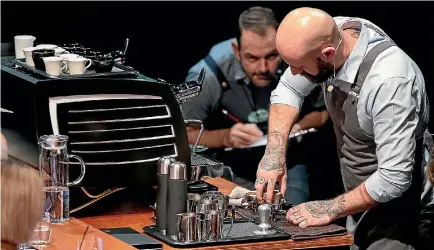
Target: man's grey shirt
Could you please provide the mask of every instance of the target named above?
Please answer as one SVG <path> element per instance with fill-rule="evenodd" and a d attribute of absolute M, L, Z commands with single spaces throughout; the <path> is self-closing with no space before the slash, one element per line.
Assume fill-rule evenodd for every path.
<path fill-rule="evenodd" d="M 219 81 L 216 76 L 203 59 L 189 69 L 186 81 L 197 79 L 198 76 L 202 68 L 206 69 L 205 79 L 204 80 L 201 93 L 197 96 L 186 101 L 182 106 L 183 114 L 186 119 L 194 119 L 205 120 L 212 112 L 218 104 L 222 91 L 221 83 Z M 221 42 L 213 46 L 209 52 L 211 56 L 217 64 L 225 77 L 229 80 L 238 80 L 245 79 L 247 82 L 247 77 L 243 69 L 241 64 L 235 56 L 232 49 L 231 43 L 236 41 L 235 37 Z"/>
<path fill-rule="evenodd" d="M 204 79 L 201 93 L 197 96 L 186 101 L 182 106 L 183 115 L 185 119 L 198 119 L 204 121 L 217 108 L 222 92 L 222 86 L 217 77 L 203 59 L 189 69 L 186 81 L 198 79 L 197 78 L 202 68 L 206 69 L 205 79 Z M 236 58 L 232 48 L 232 42 L 237 42 L 235 37 L 214 45 L 211 49 L 209 53 L 220 69 L 222 73 L 229 82 L 236 82 L 242 80 L 247 84 L 250 83 L 250 79 L 246 74 L 239 60 Z M 325 105 L 324 98 L 320 90 L 317 94 L 308 96 L 308 100 L 311 106 L 318 109 L 325 109 Z M 232 105 L 240 105 L 240 100 L 233 100 Z"/>
<path fill-rule="evenodd" d="M 382 53 L 377 57 L 364 83 L 359 95 L 357 109 L 357 114 L 360 126 L 365 133 L 375 138 L 378 163 L 378 170 L 367 179 L 365 185 L 370 197 L 379 202 L 385 202 L 401 196 L 403 192 L 409 188 L 412 180 L 412 171 L 415 161 L 414 157 L 416 145 L 415 139 L 421 138 L 429 120 L 429 105 L 425 87 L 425 82 L 422 74 L 415 62 L 403 51 L 397 46 L 393 46 Z M 363 59 L 372 48 L 379 43 L 390 39 L 365 26 L 366 23 L 374 26 L 384 33 L 379 27 L 365 19 L 348 17 L 334 17 L 336 23 L 340 28 L 345 22 L 360 21 L 363 25 L 358 41 L 348 59 L 336 74 L 336 78 L 349 83 L 355 82 L 357 72 Z M 308 81 L 305 77 L 298 75 L 294 76 L 289 67 L 280 80 L 278 85 L 271 95 L 271 104 L 287 104 L 300 110 L 304 98 L 316 85 Z M 350 89 L 350 84 L 341 85 L 333 85 L 348 93 Z"/>

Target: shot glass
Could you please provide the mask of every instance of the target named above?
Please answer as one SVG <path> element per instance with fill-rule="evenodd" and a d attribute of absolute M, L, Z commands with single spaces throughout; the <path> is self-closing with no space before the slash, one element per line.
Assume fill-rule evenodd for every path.
<path fill-rule="evenodd" d="M 34 229 L 31 237 L 28 243 L 28 244 L 33 245 L 45 245 L 49 244 L 51 237 L 51 229 L 50 214 L 47 212 L 45 212 L 41 220 L 37 222 L 37 224 Z"/>
<path fill-rule="evenodd" d="M 82 240 L 78 240 L 77 245 L 77 249 L 75 250 L 103 250 L 103 242 L 102 238 L 96 237 L 90 236 L 92 237 L 86 237 Z"/>

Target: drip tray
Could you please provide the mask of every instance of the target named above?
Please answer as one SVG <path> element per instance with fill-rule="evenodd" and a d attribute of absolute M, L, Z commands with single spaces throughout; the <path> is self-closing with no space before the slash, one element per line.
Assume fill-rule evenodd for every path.
<path fill-rule="evenodd" d="M 230 245 L 235 244 L 260 242 L 282 240 L 287 240 L 291 238 L 291 236 L 283 231 L 271 228 L 277 232 L 271 235 L 267 235 L 259 236 L 253 234 L 253 232 L 259 229 L 256 223 L 248 220 L 241 219 L 239 220 L 235 220 L 231 229 L 231 221 L 224 221 L 223 232 L 223 239 L 211 241 L 191 242 L 186 243 L 184 242 L 179 242 L 172 239 L 167 236 L 160 233 L 158 229 L 153 226 L 148 226 L 143 228 L 144 232 L 149 235 L 169 245 L 174 247 L 181 248 L 204 247 L 209 246 Z M 229 231 L 229 234 L 227 238 L 226 237 Z"/>

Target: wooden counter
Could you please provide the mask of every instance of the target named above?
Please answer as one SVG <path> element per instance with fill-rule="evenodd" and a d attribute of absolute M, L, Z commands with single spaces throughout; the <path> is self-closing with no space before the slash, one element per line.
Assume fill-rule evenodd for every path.
<path fill-rule="evenodd" d="M 53 226 L 53 237 L 52 241 L 47 249 L 76 249 L 77 241 L 82 237 L 87 225 L 90 225 L 88 233 L 85 235 L 99 237 L 103 238 L 104 250 L 117 249 L 115 250 L 132 249 L 136 249 L 126 244 L 103 232 L 96 229 L 98 228 L 130 227 L 141 233 L 143 227 L 155 224 L 151 219 L 154 214 L 150 208 L 144 208 L 139 212 L 124 214 L 116 214 L 96 216 L 77 219 L 73 218 L 65 225 L 57 225 Z M 269 241 L 261 243 L 240 244 L 209 247 L 202 247 L 201 250 L 215 250 L 219 249 L 236 250 L 273 249 L 277 250 L 290 249 L 300 249 L 328 247 L 347 246 L 353 244 L 353 237 L 350 233 L 342 236 L 328 237 L 318 239 L 295 241 L 291 240 L 275 241 Z M 210 184 L 217 186 L 222 193 L 229 194 L 236 185 L 222 178 L 215 178 L 207 180 Z M 162 249 L 167 250 L 176 249 L 165 244 Z M 72 246 L 66 248 L 64 246 Z"/>
<path fill-rule="evenodd" d="M 97 237 L 102 239 L 103 245 L 103 250 L 136 250 L 136 248 L 113 237 L 101 231 L 96 228 L 85 223 L 75 218 L 71 218 L 68 222 L 64 224 L 52 224 L 52 233 L 50 242 L 47 246 L 43 246 L 39 248 L 40 250 L 44 249 L 48 250 L 67 249 L 72 250 L 76 250 L 79 242 L 83 239 L 83 235 L 85 234 L 85 239 L 88 239 L 92 237 Z"/>

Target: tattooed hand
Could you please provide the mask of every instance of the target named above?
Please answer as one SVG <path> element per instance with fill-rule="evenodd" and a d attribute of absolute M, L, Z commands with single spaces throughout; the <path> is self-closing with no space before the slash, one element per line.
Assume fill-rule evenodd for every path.
<path fill-rule="evenodd" d="M 286 151 L 286 144 L 287 140 L 284 140 L 284 136 L 277 132 L 272 132 L 268 134 L 268 141 L 266 149 L 263 157 L 258 167 L 257 174 L 257 179 L 255 185 L 256 191 L 256 195 L 258 202 L 261 202 L 263 198 L 263 193 L 266 185 L 267 187 L 267 193 L 266 198 L 267 204 L 271 202 L 276 183 L 279 181 L 282 194 L 284 195 L 286 191 L 286 165 L 285 161 Z"/>
<path fill-rule="evenodd" d="M 288 210 L 287 217 L 288 221 L 294 224 L 304 228 L 310 226 L 321 226 L 330 224 L 333 221 L 339 218 L 345 209 L 346 204 L 345 200 L 344 195 L 342 195 L 332 200 L 313 201 L 301 204 Z"/>

